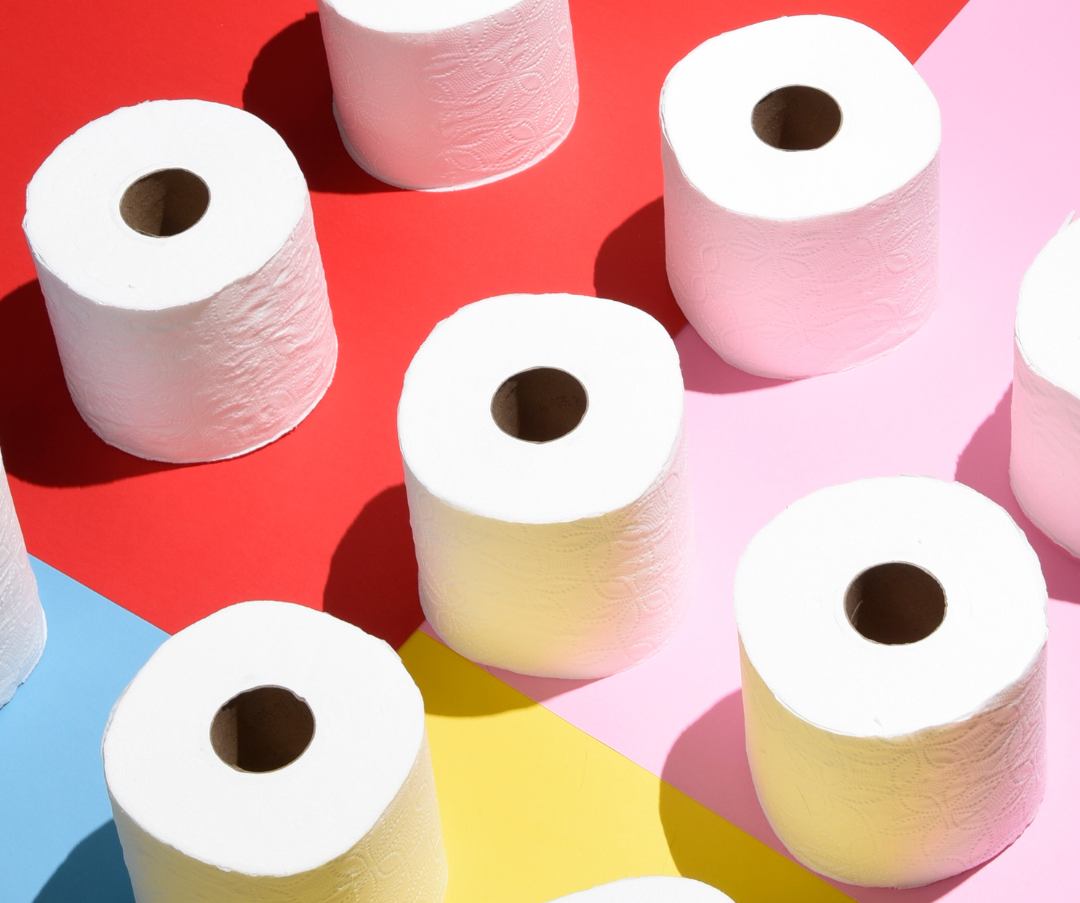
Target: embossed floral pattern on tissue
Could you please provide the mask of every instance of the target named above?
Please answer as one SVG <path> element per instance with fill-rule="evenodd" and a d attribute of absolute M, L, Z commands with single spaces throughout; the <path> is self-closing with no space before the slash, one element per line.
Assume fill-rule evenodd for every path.
<path fill-rule="evenodd" d="M 334 87 L 335 111 L 346 145 L 359 165 L 382 180 L 407 188 L 445 188 L 477 183 L 526 168 L 551 152 L 569 133 L 577 113 L 578 87 L 569 11 L 567 0 L 524 0 L 507 9 L 462 26 L 417 34 L 387 34 L 355 24 L 322 3 L 322 23 Z"/>

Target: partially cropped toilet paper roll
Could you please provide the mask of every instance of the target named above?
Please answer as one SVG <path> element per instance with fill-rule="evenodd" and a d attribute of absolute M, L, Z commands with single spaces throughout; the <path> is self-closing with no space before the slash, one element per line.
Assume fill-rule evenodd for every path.
<path fill-rule="evenodd" d="M 372 903 L 439 903 L 445 894 L 447 871 L 420 692 L 389 645 L 332 616 L 296 605 L 265 601 L 233 605 L 187 628 L 165 642 L 131 682 L 114 707 L 102 744 L 105 778 L 137 903 L 288 901 L 292 903 L 325 903 L 363 900 Z"/>
<path fill-rule="evenodd" d="M 768 377 L 795 378 L 843 370 L 884 354 L 914 334 L 932 314 L 937 292 L 940 114 L 933 94 L 904 56 L 882 36 L 860 23 L 828 16 L 799 16 L 763 22 L 720 35 L 699 46 L 674 67 L 665 81 L 660 103 L 668 277 L 675 296 L 691 324 L 720 356 L 742 370 Z"/>
<path fill-rule="evenodd" d="M 755 536 L 742 557 L 735 579 L 735 611 L 741 642 L 747 753 L 759 800 L 775 832 L 799 861 L 826 875 L 852 884 L 906 887 L 930 883 L 973 867 L 1012 844 L 1033 818 L 1044 793 L 1046 773 L 1046 590 L 1037 557 L 1006 511 L 968 487 L 920 476 L 866 479 L 818 491 L 793 504 Z"/>
<path fill-rule="evenodd" d="M 305 180 L 289 148 L 269 126 L 241 109 L 195 100 L 149 102 L 116 111 L 83 127 L 56 148 L 29 183 L 24 224 L 71 395 L 83 419 L 106 442 L 139 457 L 172 462 L 208 461 L 240 455 L 268 443 L 295 427 L 321 399 L 334 374 L 337 346 Z"/>
<path fill-rule="evenodd" d="M 578 108 L 578 85 L 568 0 L 341 0 L 319 0 L 320 18 L 334 92 L 334 110 L 345 146 L 360 166 L 379 179 L 400 187 L 431 190 L 465 188 L 499 179 L 534 165 L 553 151 L 569 135 Z"/>
<path fill-rule="evenodd" d="M 628 668 L 658 651 L 683 619 L 692 580 L 693 534 L 683 422 L 683 387 L 678 354 L 666 331 L 649 314 L 617 302 L 575 295 L 506 295 L 468 305 L 437 326 L 418 351 L 406 374 L 398 414 L 398 428 L 418 563 L 421 601 L 430 623 L 449 646 L 472 660 L 532 675 L 593 679 Z"/>
<path fill-rule="evenodd" d="M 1080 556 L 1080 366 L 1074 343 L 1080 330 L 1080 221 L 1064 227 L 1041 251 L 1029 269 L 1021 286 L 1015 326 L 1015 367 L 1011 406 L 1011 442 L 1010 477 L 1013 491 L 1025 513 L 1044 533 L 1075 556 Z"/>
<path fill-rule="evenodd" d="M 15 509 L 3 463 L 0 458 L 0 708 L 10 701 L 19 685 L 25 681 L 41 657 L 46 639 L 46 625 L 44 613 L 39 600 L 37 583 L 29 562 L 22 532 Z"/>
<path fill-rule="evenodd" d="M 560 898 L 552 903 L 731 903 L 731 898 L 713 887 L 692 879 L 662 876 L 627 878 L 612 882 Z"/>

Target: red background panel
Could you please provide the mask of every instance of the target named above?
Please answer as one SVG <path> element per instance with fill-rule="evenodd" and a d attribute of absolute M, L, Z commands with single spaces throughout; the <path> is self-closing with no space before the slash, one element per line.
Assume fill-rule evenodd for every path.
<path fill-rule="evenodd" d="M 506 292 L 568 291 L 609 297 L 643 306 L 675 333 L 684 324 L 664 276 L 657 96 L 667 70 L 693 47 L 721 31 L 784 14 L 823 12 L 856 18 L 880 30 L 914 61 L 960 9 L 964 0 L 673 0 L 570 0 L 582 96 L 577 123 L 564 145 L 533 169 L 480 189 L 438 194 L 398 191 L 371 179 L 349 161 L 331 117 L 329 78 L 312 0 L 192 0 L 171 4 L 112 0 L 48 4 L 7 4 L 0 44 L 0 120 L 5 124 L 0 190 L 0 443 L 30 552 L 170 632 L 226 604 L 249 598 L 278 598 L 323 607 L 399 644 L 420 622 L 415 570 L 394 420 L 401 379 L 414 351 L 436 322 L 467 302 Z M 268 448 L 236 460 L 207 465 L 171 466 L 141 461 L 102 444 L 82 422 L 69 399 L 32 264 L 21 234 L 25 184 L 55 145 L 91 119 L 145 99 L 196 97 L 245 107 L 281 131 L 308 177 L 340 345 L 337 376 L 324 400 L 298 429 Z"/>

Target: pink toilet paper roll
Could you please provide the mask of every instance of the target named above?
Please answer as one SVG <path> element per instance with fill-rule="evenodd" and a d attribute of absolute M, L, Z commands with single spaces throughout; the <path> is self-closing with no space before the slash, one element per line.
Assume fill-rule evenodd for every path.
<path fill-rule="evenodd" d="M 1080 293 L 1080 222 L 1064 227 L 1035 258 L 1022 283 L 1016 317 L 1014 377 L 1012 403 L 1010 476 L 1014 493 L 1025 513 L 1044 533 L 1075 556 L 1080 557 L 1080 373 L 1075 345 L 1080 326 L 1077 298 Z"/>
<path fill-rule="evenodd" d="M 769 378 L 797 378 L 847 369 L 884 354 L 914 334 L 932 313 L 937 291 L 940 113 L 930 89 L 898 50 L 874 30 L 850 20 L 826 16 L 798 16 L 764 22 L 720 35 L 699 46 L 673 68 L 664 85 L 661 100 L 667 268 L 673 293 L 691 324 L 720 356 L 738 368 Z"/>

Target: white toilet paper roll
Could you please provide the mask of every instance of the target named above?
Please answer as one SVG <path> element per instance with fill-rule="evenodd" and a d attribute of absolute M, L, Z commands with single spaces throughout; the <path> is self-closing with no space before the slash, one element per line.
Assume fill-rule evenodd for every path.
<path fill-rule="evenodd" d="M 3 464 L 0 458 L 0 708 L 10 701 L 19 685 L 25 681 L 41 657 L 46 639 L 46 624 L 35 578 L 30 566 L 22 532 L 17 516 Z"/>
<path fill-rule="evenodd" d="M 655 876 L 626 878 L 562 897 L 551 903 L 731 903 L 730 897 L 715 888 L 696 880 L 678 877 Z"/>
<path fill-rule="evenodd" d="M 295 903 L 365 900 L 371 903 L 436 903 L 444 898 L 447 871 L 420 693 L 390 646 L 331 616 L 297 605 L 263 601 L 231 606 L 187 628 L 165 642 L 131 682 L 114 707 L 103 741 L 105 778 L 137 903 L 284 901 Z"/>
<path fill-rule="evenodd" d="M 151 102 L 118 110 L 85 126 L 59 145 L 38 170 L 28 188 L 24 230 L 32 252 L 72 398 L 86 422 L 106 442 L 140 457 L 171 462 L 207 461 L 240 455 L 270 442 L 296 426 L 314 408 L 333 378 L 337 348 L 306 184 L 292 153 L 272 128 L 245 111 L 201 100 Z"/>
<path fill-rule="evenodd" d="M 375 177 L 399 187 L 419 189 L 466 188 L 499 179 L 534 165 L 553 151 L 569 135 L 578 107 L 577 74 L 567 0 L 357 0 L 319 0 L 319 12 L 334 91 L 335 113 L 345 146 L 358 164 Z"/>
<path fill-rule="evenodd" d="M 468 305 L 437 326 L 418 351 L 406 374 L 398 415 L 398 429 L 419 569 L 421 602 L 430 623 L 451 648 L 476 661 L 542 677 L 595 678 L 623 670 L 654 654 L 670 637 L 684 616 L 692 578 L 693 534 L 683 423 L 683 387 L 678 354 L 666 331 L 647 313 L 613 301 L 573 295 L 506 295 Z"/>
<path fill-rule="evenodd" d="M 1037 557 L 1005 510 L 967 487 L 923 477 L 867 479 L 818 491 L 795 503 L 757 534 L 743 554 L 735 579 L 735 613 L 741 641 L 747 752 L 759 800 L 775 832 L 799 861 L 824 874 L 852 884 L 909 887 L 933 882 L 980 864 L 1014 841 L 1034 816 L 1043 795 L 1046 775 L 1045 700 L 1046 590 Z"/>
<path fill-rule="evenodd" d="M 1015 367 L 1012 397 L 1010 477 L 1014 493 L 1025 513 L 1044 533 L 1075 556 L 1080 556 L 1080 370 L 1074 341 L 1080 332 L 1080 311 L 1076 302 L 1080 292 L 1080 222 L 1065 226 L 1036 257 L 1021 286 L 1015 327 Z"/>
<path fill-rule="evenodd" d="M 644 878 L 625 878 L 559 898 L 551 903 L 731 903 L 731 898 L 725 893 L 691 878 L 673 878 L 660 875 L 651 875 Z"/>
<path fill-rule="evenodd" d="M 846 369 L 886 353 L 918 330 L 932 313 L 937 291 L 940 115 L 936 101 L 921 77 L 894 46 L 866 25 L 828 16 L 798 16 L 768 21 L 726 33 L 703 43 L 675 66 L 666 79 L 660 99 L 667 265 L 672 290 L 691 324 L 721 357 L 743 370 L 769 377 L 796 378 Z"/>

